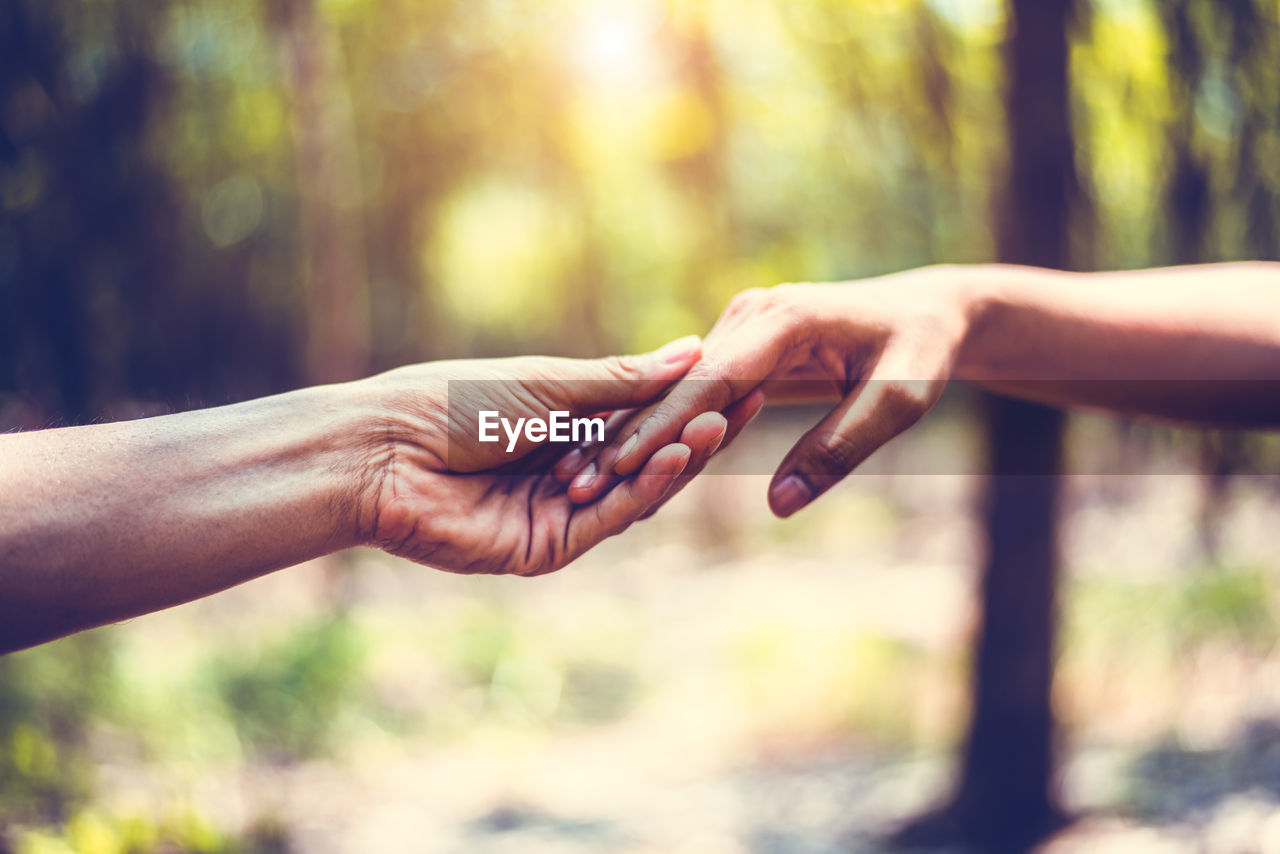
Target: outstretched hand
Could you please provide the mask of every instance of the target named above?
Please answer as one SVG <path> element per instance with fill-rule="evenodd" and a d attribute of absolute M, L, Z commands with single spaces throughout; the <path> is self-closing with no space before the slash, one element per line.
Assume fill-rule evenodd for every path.
<path fill-rule="evenodd" d="M 147 419 L 0 435 L 0 653 L 185 602 L 345 547 L 369 544 L 448 571 L 531 575 L 553 571 L 651 511 L 741 426 L 734 414 L 698 413 L 651 453 L 617 489 L 592 504 L 573 503 L 551 467 L 573 445 L 542 443 L 526 429 L 516 441 L 482 442 L 474 431 L 479 411 L 493 411 L 509 419 L 545 419 L 558 412 L 580 417 L 627 410 L 653 402 L 698 361 L 701 343 L 694 337 L 647 355 L 584 361 L 540 358 L 421 364 L 358 381 L 308 388 L 232 405 Z"/>
<path fill-rule="evenodd" d="M 664 399 L 634 414 L 588 468 L 571 481 L 570 494 L 578 502 L 594 502 L 619 479 L 633 474 L 658 448 L 673 440 L 698 412 L 725 410 L 763 388 L 770 398 L 811 394 L 817 387 L 840 399 L 837 405 L 796 443 L 780 464 L 768 490 L 772 511 L 785 518 L 808 504 L 865 460 L 871 453 L 920 419 L 939 399 L 952 372 L 968 321 L 959 295 L 946 279 L 926 269 L 850 284 L 791 284 L 746 291 L 734 298 L 706 338 L 701 359 Z"/>
<path fill-rule="evenodd" d="M 559 410 L 575 417 L 614 413 L 609 422 L 616 430 L 625 420 L 626 412 L 654 401 L 699 360 L 700 341 L 690 337 L 651 354 L 590 360 L 531 357 L 426 364 L 402 368 L 374 379 L 394 391 L 392 414 L 386 421 L 386 438 L 370 503 L 368 541 L 392 553 L 454 572 L 538 575 L 559 569 L 600 541 L 618 533 L 648 513 L 704 465 L 728 434 L 741 428 L 740 413 L 698 412 L 648 453 L 619 486 L 590 504 L 570 501 L 564 480 L 551 474 L 554 464 L 565 457 L 582 458 L 582 448 L 574 445 L 535 444 L 523 433 L 509 450 L 506 435 L 494 443 L 477 441 L 477 413 L 494 410 L 513 424 L 520 418 L 546 418 Z"/>

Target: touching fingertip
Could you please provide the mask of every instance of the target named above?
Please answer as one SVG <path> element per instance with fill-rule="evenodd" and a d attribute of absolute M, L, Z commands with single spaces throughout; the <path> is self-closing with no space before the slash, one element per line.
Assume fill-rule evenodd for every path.
<path fill-rule="evenodd" d="M 570 482 L 579 471 L 586 456 L 582 448 L 575 448 L 553 466 L 553 473 L 560 482 Z"/>
<path fill-rule="evenodd" d="M 654 473 L 666 476 L 675 476 L 680 474 L 690 461 L 692 454 L 691 447 L 682 443 L 674 443 L 661 448 L 653 457 L 650 464 Z"/>
<path fill-rule="evenodd" d="M 728 420 L 721 412 L 711 411 L 701 413 L 689 421 L 681 432 L 682 440 L 687 443 L 688 438 L 693 436 L 704 437 L 702 441 L 722 438 L 728 427 Z"/>
<path fill-rule="evenodd" d="M 780 517 L 785 518 L 793 514 L 806 505 L 812 498 L 812 491 L 808 484 L 797 474 L 790 474 L 773 483 L 769 491 L 769 503 L 774 513 Z"/>
<path fill-rule="evenodd" d="M 718 450 L 724 441 L 728 428 L 728 421 L 721 416 L 717 431 L 710 439 L 707 450 L 708 455 L 713 454 Z"/>
<path fill-rule="evenodd" d="M 728 429 L 728 420 L 718 413 L 717 412 L 719 423 L 716 435 L 716 440 L 722 440 L 724 437 Z"/>
<path fill-rule="evenodd" d="M 626 467 L 639 442 L 639 438 L 638 433 L 632 435 L 621 447 L 616 456 L 613 462 L 613 469 L 615 473 L 622 474 L 629 474 L 631 469 Z"/>
<path fill-rule="evenodd" d="M 581 491 L 590 489 L 595 483 L 597 477 L 596 470 L 596 465 L 593 461 L 580 473 L 575 477 L 570 485 L 570 489 Z"/>

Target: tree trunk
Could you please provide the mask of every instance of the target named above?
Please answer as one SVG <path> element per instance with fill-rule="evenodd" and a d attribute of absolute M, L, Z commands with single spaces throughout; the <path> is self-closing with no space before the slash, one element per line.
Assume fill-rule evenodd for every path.
<path fill-rule="evenodd" d="M 1063 415 L 1053 409 L 989 396 L 983 401 L 989 466 L 985 512 L 987 551 L 982 578 L 982 618 L 974 655 L 971 724 L 963 750 L 957 790 L 947 808 L 916 821 L 899 834 L 899 843 L 960 844 L 994 852 L 1024 851 L 1063 823 L 1053 789 L 1054 724 L 1051 699 L 1059 560 L 1056 522 L 1062 454 Z M 1007 47 L 1007 126 L 1010 150 L 1009 178 L 998 204 L 998 249 L 1002 262 L 1070 268 L 1069 218 L 1077 187 L 1069 113 L 1067 33 L 1073 0 L 1012 0 Z"/>
<path fill-rule="evenodd" d="M 1018 850 L 1042 837 L 1060 822 L 1053 787 L 1053 719 L 1051 689 L 1057 615 L 1054 599 L 1059 576 L 1057 514 L 1062 456 L 1063 414 L 1037 405 L 993 397 L 986 401 L 986 431 L 990 470 L 985 518 L 988 548 L 982 581 L 983 618 L 974 660 L 973 709 L 956 800 L 974 840 L 994 849 Z M 1077 191 L 1068 90 L 1068 38 L 1072 0 L 1013 0 L 1007 58 L 1010 174 L 1001 204 L 999 251 L 1002 262 L 1070 268 L 1069 216 Z"/>
<path fill-rule="evenodd" d="M 370 370 L 370 321 L 366 258 L 364 253 L 360 170 L 349 93 L 346 85 L 341 52 L 335 36 L 322 21 L 314 0 L 276 0 L 270 7 L 294 97 L 294 122 L 307 282 L 307 372 L 310 383 L 340 382 L 361 377 Z"/>

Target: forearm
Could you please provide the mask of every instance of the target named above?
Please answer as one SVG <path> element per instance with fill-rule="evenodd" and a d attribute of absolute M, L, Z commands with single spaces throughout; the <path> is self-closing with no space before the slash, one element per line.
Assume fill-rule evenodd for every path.
<path fill-rule="evenodd" d="M 369 428 L 372 415 L 358 384 L 313 388 L 231 406 L 136 421 L 0 436 L 0 652 L 22 647 L 75 631 L 185 602 L 263 574 L 357 543 L 364 526 L 361 501 L 377 452 Z"/>
<path fill-rule="evenodd" d="M 955 376 L 1000 392 L 1062 406 L 1094 407 L 1130 414 L 1157 416 L 1219 426 L 1280 426 L 1280 264 L 1255 263 L 1210 265 L 1126 272 L 1078 274 L 1002 265 L 943 268 L 966 291 L 971 325 L 958 355 Z"/>

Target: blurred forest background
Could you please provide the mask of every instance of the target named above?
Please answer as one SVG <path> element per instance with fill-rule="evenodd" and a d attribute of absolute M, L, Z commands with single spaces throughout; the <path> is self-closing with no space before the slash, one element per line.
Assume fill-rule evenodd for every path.
<path fill-rule="evenodd" d="M 1280 560 L 1275 443 L 1262 435 L 1196 435 L 1014 405 L 955 389 L 928 422 L 799 519 L 779 524 L 765 512 L 761 459 L 777 460 L 810 412 L 772 412 L 667 512 L 549 580 L 457 579 L 363 553 L 336 556 L 189 606 L 0 659 L 0 852 L 518 851 L 819 852 L 963 844 L 994 851 L 1069 850 L 1280 852 Z M 0 429 L 31 429 L 213 405 L 428 359 L 540 352 L 580 356 L 639 350 L 709 326 L 734 292 L 784 281 L 851 279 L 930 263 L 1008 260 L 1085 270 L 1280 256 L 1280 3 L 1275 0 L 380 0 L 7 0 L 0 9 Z M 1063 473 L 981 479 L 979 469 Z"/>

